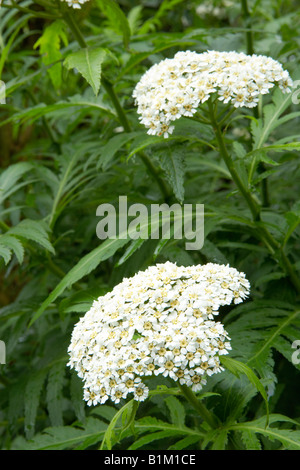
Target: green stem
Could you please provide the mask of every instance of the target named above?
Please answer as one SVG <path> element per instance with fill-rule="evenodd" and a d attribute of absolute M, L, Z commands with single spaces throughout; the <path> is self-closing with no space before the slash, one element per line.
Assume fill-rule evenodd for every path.
<path fill-rule="evenodd" d="M 77 24 L 74 20 L 74 16 L 71 13 L 68 8 L 67 8 L 62 11 L 63 18 L 69 27 L 78 43 L 82 48 L 86 48 L 87 44 Z"/>
<path fill-rule="evenodd" d="M 219 145 L 219 149 L 222 156 L 233 179 L 236 185 L 244 197 L 251 211 L 254 220 L 259 220 L 259 209 L 258 205 L 247 188 L 245 188 L 243 183 L 235 167 L 231 157 L 227 151 L 224 141 L 222 132 L 219 124 L 216 119 L 214 110 L 213 105 L 209 99 L 208 103 L 210 111 L 211 120 L 216 136 Z"/>
<path fill-rule="evenodd" d="M 241 0 L 241 4 L 243 15 L 245 22 L 246 26 L 248 30 L 246 33 L 247 53 L 248 55 L 252 55 L 254 53 L 253 42 L 253 33 L 251 29 L 251 16 L 249 11 L 248 4 L 247 0 Z"/>
<path fill-rule="evenodd" d="M 233 180 L 244 198 L 252 214 L 252 217 L 257 229 L 258 234 L 260 239 L 268 249 L 271 254 L 279 263 L 289 277 L 291 282 L 299 294 L 300 292 L 300 281 L 299 277 L 295 271 L 293 266 L 280 244 L 280 243 L 276 241 L 272 235 L 262 223 L 260 211 L 260 206 L 256 201 L 247 187 L 245 187 L 235 167 L 232 159 L 226 148 L 222 131 L 220 125 L 215 116 L 215 110 L 213 105 L 209 99 L 208 104 L 210 112 L 211 120 L 219 146 L 219 151 L 231 175 Z"/>
<path fill-rule="evenodd" d="M 213 429 L 214 429 L 219 426 L 218 425 L 218 420 L 205 406 L 196 396 L 194 393 L 188 386 L 179 384 L 179 387 L 181 391 L 184 396 L 208 425 Z"/>

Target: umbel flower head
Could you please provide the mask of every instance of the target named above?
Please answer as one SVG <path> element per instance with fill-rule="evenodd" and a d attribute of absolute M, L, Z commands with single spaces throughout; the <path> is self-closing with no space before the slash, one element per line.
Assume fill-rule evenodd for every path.
<path fill-rule="evenodd" d="M 111 291 L 94 302 L 91 308 L 75 325 L 68 351 L 70 358 L 68 365 L 76 370 L 78 376 L 84 380 L 84 398 L 90 405 L 103 404 L 108 398 L 117 403 L 132 393 L 135 400 L 142 401 L 148 396 L 149 389 L 142 380 L 146 377 L 162 375 L 189 386 L 195 391 L 200 390 L 208 377 L 223 370 L 220 365 L 219 356 L 227 353 L 231 349 L 229 337 L 222 324 L 214 320 L 220 306 L 241 302 L 248 296 L 250 285 L 244 274 L 231 267 L 212 263 L 188 267 L 183 267 L 167 261 L 139 272 L 130 278 L 126 278 Z"/>
<path fill-rule="evenodd" d="M 243 53 L 210 51 L 199 53 L 187 51 L 178 53 L 171 59 L 166 59 L 154 65 L 142 76 L 133 93 L 141 123 L 148 129 L 148 134 L 167 137 L 173 132 L 174 128 L 171 123 L 183 116 L 191 117 L 195 114 L 199 105 L 207 100 L 213 93 L 217 93 L 219 100 L 225 103 L 232 103 L 234 107 L 255 107 L 258 103 L 259 95 L 268 93 L 275 84 L 284 92 L 290 92 L 293 83 L 287 71 L 283 70 L 282 65 L 272 58 L 260 55 L 247 55 Z"/>

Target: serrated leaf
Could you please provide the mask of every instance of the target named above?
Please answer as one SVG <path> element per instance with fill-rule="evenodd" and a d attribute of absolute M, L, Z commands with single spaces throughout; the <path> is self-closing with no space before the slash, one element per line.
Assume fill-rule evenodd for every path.
<path fill-rule="evenodd" d="M 127 244 L 130 238 L 130 226 L 127 232 L 127 229 L 115 238 L 109 238 L 102 242 L 100 246 L 96 248 L 82 258 L 67 274 L 50 294 L 35 313 L 30 322 L 29 325 L 31 325 L 40 317 L 47 307 L 59 297 L 66 289 L 91 272 L 103 261 L 114 255 L 117 250 Z M 166 219 L 169 219 L 169 213 L 167 213 L 165 218 L 157 218 L 157 220 L 151 224 L 151 229 L 154 233 Z M 149 228 L 149 220 L 148 216 L 140 223 L 140 232 L 144 234 L 144 230 Z M 176 216 L 181 218 L 181 213 Z M 174 215 L 174 220 L 177 218 Z"/>
<path fill-rule="evenodd" d="M 25 389 L 25 415 L 24 424 L 26 437 L 29 439 L 33 436 L 34 433 L 37 411 L 39 404 L 40 396 L 46 377 L 48 371 L 45 368 L 29 377 Z"/>
<path fill-rule="evenodd" d="M 249 380 L 259 392 L 263 398 L 266 406 L 267 414 L 267 424 L 268 422 L 268 416 L 269 412 L 268 399 L 266 391 L 264 387 L 261 382 L 251 368 L 245 364 L 230 357 L 220 356 L 220 361 L 223 366 L 231 372 L 238 377 L 241 373 L 246 375 Z"/>
<path fill-rule="evenodd" d="M 99 150 L 100 156 L 98 163 L 98 167 L 102 168 L 103 170 L 107 170 L 116 153 L 121 147 L 134 138 L 138 136 L 141 132 L 133 132 L 129 133 L 124 133 L 113 136 L 103 147 Z"/>
<path fill-rule="evenodd" d="M 115 429 L 118 422 L 122 417 L 124 412 L 127 414 L 129 413 L 130 414 L 133 408 L 134 404 L 134 400 L 132 399 L 129 401 L 122 407 L 117 411 L 109 424 L 107 428 L 100 447 L 101 451 L 105 446 L 110 450 L 111 450 L 113 443 Z"/>
<path fill-rule="evenodd" d="M 72 449 L 81 442 L 91 438 L 95 438 L 94 442 L 100 442 L 107 426 L 106 424 L 95 418 L 88 418 L 84 426 L 72 426 L 50 427 L 43 430 L 43 432 L 36 435 L 30 440 L 26 441 L 22 439 L 17 439 L 13 445 L 13 449 L 22 450 L 55 450 Z"/>
<path fill-rule="evenodd" d="M 188 448 L 194 444 L 198 444 L 198 446 L 200 442 L 200 438 L 197 436 L 187 436 L 168 447 L 168 450 L 184 450 Z M 196 446 L 195 445 L 194 449 L 198 449 L 200 447 Z"/>
<path fill-rule="evenodd" d="M 110 21 L 111 26 L 116 32 L 121 34 L 123 37 L 124 46 L 127 48 L 129 43 L 131 32 L 129 24 L 127 19 L 124 13 L 118 4 L 115 0 L 97 0 L 98 5 Z"/>
<path fill-rule="evenodd" d="M 177 151 L 171 151 L 163 155 L 159 158 L 159 162 L 161 167 L 164 171 L 169 182 L 173 190 L 175 196 L 180 203 L 182 203 L 184 199 L 184 192 L 185 194 L 184 185 L 184 176 L 185 174 L 184 157 L 182 154 Z"/>
<path fill-rule="evenodd" d="M 64 379 L 66 368 L 64 362 L 58 362 L 52 366 L 49 372 L 47 386 L 47 392 L 46 397 L 47 403 L 47 407 L 49 414 L 49 418 L 52 426 L 63 426 L 63 399 L 62 390 L 64 383 Z"/>
<path fill-rule="evenodd" d="M 70 393 L 72 405 L 74 409 L 77 418 L 80 422 L 84 423 L 85 421 L 85 403 L 83 399 L 83 382 L 73 370 L 72 372 L 70 384 Z"/>
<path fill-rule="evenodd" d="M 11 250 L 7 247 L 3 245 L 0 242 L 0 255 L 4 260 L 5 264 L 7 265 L 11 259 L 12 255 L 12 254 Z"/>
<path fill-rule="evenodd" d="M 166 406 L 167 405 L 168 406 L 171 418 L 171 422 L 176 425 L 180 427 L 185 425 L 185 409 L 183 405 L 179 400 L 179 399 L 174 396 L 170 396 L 165 399 Z"/>
<path fill-rule="evenodd" d="M 125 245 L 128 241 L 127 239 L 109 239 L 104 241 L 101 245 L 93 250 L 82 258 L 68 273 L 56 287 L 42 304 L 30 321 L 31 326 L 40 316 L 49 305 L 57 299 L 57 298 L 64 290 L 72 285 L 95 269 L 101 262 L 107 259 L 115 253 L 120 248 Z"/>
<path fill-rule="evenodd" d="M 245 148 L 240 142 L 236 141 L 234 141 L 232 145 L 233 145 L 233 149 L 238 158 L 244 158 L 247 152 L 246 152 Z"/>
<path fill-rule="evenodd" d="M 111 116 L 115 116 L 114 111 L 109 107 L 103 103 L 101 97 L 98 97 L 93 101 L 78 95 L 75 95 L 66 101 L 60 101 L 56 103 L 48 105 L 41 103 L 30 108 L 16 112 L 10 117 L 0 122 L 0 127 L 12 122 L 17 122 L 22 123 L 27 121 L 32 122 L 47 114 L 55 116 L 60 112 L 63 115 L 68 116 L 71 108 L 75 108 L 82 109 L 80 108 L 94 109 L 98 111 L 103 111 Z"/>
<path fill-rule="evenodd" d="M 125 263 L 138 249 L 142 246 L 145 241 L 145 239 L 139 238 L 137 239 L 132 241 L 128 248 L 127 248 L 125 252 L 120 258 L 115 265 L 117 267 L 118 267 Z"/>
<path fill-rule="evenodd" d="M 270 426 L 266 427 L 264 425 L 266 417 L 259 418 L 250 422 L 239 423 L 235 425 L 230 426 L 230 430 L 231 429 L 236 431 L 245 432 L 245 431 L 265 436 L 272 441 L 278 441 L 283 445 L 285 450 L 300 450 L 300 431 L 291 429 L 283 429 L 273 426 L 274 423 L 281 422 L 289 423 L 295 425 L 299 426 L 299 423 L 285 416 L 277 414 L 271 414 L 269 417 Z"/>
<path fill-rule="evenodd" d="M 241 432 L 241 438 L 247 450 L 261 450 L 261 443 L 255 433 L 248 429 Z"/>
<path fill-rule="evenodd" d="M 173 436 L 178 434 L 178 431 L 175 432 L 171 430 L 167 430 L 163 431 L 160 431 L 152 433 L 150 433 L 138 439 L 130 446 L 128 450 L 135 450 L 140 448 L 150 443 L 154 442 L 158 440 L 161 440 L 168 437 L 173 437 Z"/>
<path fill-rule="evenodd" d="M 5 235 L 0 235 L 0 246 L 4 246 L 8 248 L 9 250 L 13 251 L 20 265 L 23 261 L 24 255 L 24 248 L 19 240 L 15 237 L 11 236 L 7 234 L 3 234 Z M 0 254 L 1 252 L 1 247 L 0 249 Z"/>
<path fill-rule="evenodd" d="M 8 235 L 12 235 L 34 241 L 40 245 L 44 248 L 52 253 L 55 253 L 55 251 L 51 243 L 50 243 L 48 234 L 46 228 L 48 226 L 41 221 L 32 220 L 28 219 L 25 219 L 17 225 L 11 228 L 7 233 Z"/>
<path fill-rule="evenodd" d="M 107 51 L 101 47 L 90 47 L 81 49 L 68 55 L 64 61 L 63 65 L 68 69 L 72 68 L 77 69 L 80 74 L 82 75 L 92 88 L 97 97 L 100 88 L 101 82 L 101 74 L 102 64 L 105 59 L 107 55 Z"/>
<path fill-rule="evenodd" d="M 18 189 L 18 185 L 16 185 L 17 181 L 26 173 L 32 170 L 32 164 L 25 162 L 19 162 L 11 165 L 3 171 L 0 176 L 0 204 Z"/>
<path fill-rule="evenodd" d="M 47 69 L 52 82 L 55 88 L 58 89 L 60 88 L 62 81 L 62 76 L 61 71 L 62 69 L 60 61 L 62 57 L 60 50 L 62 40 L 65 46 L 68 44 L 67 36 L 65 32 L 66 26 L 64 20 L 56 20 L 49 25 L 45 27 L 41 36 L 34 45 L 34 49 L 39 48 L 40 54 L 45 65 L 54 64 Z"/>

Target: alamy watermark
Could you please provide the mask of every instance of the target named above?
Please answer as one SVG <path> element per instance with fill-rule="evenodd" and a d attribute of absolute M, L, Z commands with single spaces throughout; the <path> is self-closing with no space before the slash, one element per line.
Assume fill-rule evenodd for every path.
<path fill-rule="evenodd" d="M 1 80 L 0 81 L 0 104 L 6 104 L 6 87 L 5 83 Z"/>
<path fill-rule="evenodd" d="M 292 344 L 292 349 L 296 349 L 297 350 L 293 352 L 291 359 L 293 364 L 296 365 L 300 364 L 300 340 L 295 340 Z"/>
<path fill-rule="evenodd" d="M 175 203 L 170 206 L 166 203 L 160 204 L 151 204 L 150 207 L 140 203 L 132 204 L 128 206 L 127 196 L 119 196 L 119 211 L 111 203 L 105 203 L 98 206 L 96 215 L 103 217 L 97 224 L 96 231 L 98 238 L 102 240 L 109 238 L 132 239 L 183 239 L 188 240 L 185 244 L 186 250 L 198 250 L 202 248 L 204 243 L 204 204 L 183 204 Z"/>
<path fill-rule="evenodd" d="M 0 364 L 6 364 L 6 346 L 4 341 L 0 340 Z"/>

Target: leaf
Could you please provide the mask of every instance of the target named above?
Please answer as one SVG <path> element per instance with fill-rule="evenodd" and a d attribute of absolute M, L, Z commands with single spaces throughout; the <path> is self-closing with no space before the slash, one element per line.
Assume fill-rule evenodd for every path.
<path fill-rule="evenodd" d="M 89 439 L 93 438 L 93 443 L 99 442 L 104 434 L 107 425 L 98 419 L 89 417 L 84 426 L 82 425 L 53 427 L 49 427 L 43 430 L 43 432 L 36 435 L 29 442 L 22 439 L 18 439 L 14 442 L 13 447 L 14 450 L 54 450 L 72 449 L 80 443 Z"/>
<path fill-rule="evenodd" d="M 106 291 L 102 288 L 90 288 L 92 289 L 87 289 L 83 291 L 79 291 L 71 295 L 66 296 L 59 304 L 59 311 L 62 316 L 67 313 L 72 312 L 83 312 L 89 310 L 93 303 L 93 301 L 97 299 L 100 295 L 104 295 Z"/>
<path fill-rule="evenodd" d="M 281 144 L 274 144 L 265 146 L 259 149 L 256 149 L 250 152 L 246 155 L 246 157 L 254 155 L 261 154 L 261 152 L 266 152 L 271 151 L 278 152 L 285 151 L 300 150 L 300 142 L 287 142 L 289 143 Z M 279 165 L 277 164 L 279 163 L 271 161 L 274 162 L 271 164 L 274 164 Z"/>
<path fill-rule="evenodd" d="M 177 200 L 181 203 L 183 203 L 184 197 L 184 177 L 185 171 L 184 160 L 184 156 L 177 151 L 171 150 L 167 152 L 160 156 L 159 161 L 161 167 L 164 171 L 169 182 L 173 190 L 175 196 Z"/>
<path fill-rule="evenodd" d="M 182 427 L 185 425 L 185 409 L 181 402 L 180 403 L 179 399 L 174 396 L 170 396 L 165 399 L 166 406 L 167 405 L 168 406 L 171 418 L 171 422 L 177 426 Z"/>
<path fill-rule="evenodd" d="M 127 429 L 131 429 L 132 433 L 134 433 L 134 426 L 136 414 L 139 406 L 139 402 L 137 401 L 133 401 L 132 405 L 130 408 L 126 408 L 122 415 L 122 428 L 120 432 L 120 438 L 121 440 L 124 433 L 125 433 Z"/>
<path fill-rule="evenodd" d="M 186 426 L 179 426 L 165 422 L 156 418 L 148 416 L 135 421 L 135 431 L 138 433 L 147 432 L 147 435 L 151 434 L 151 431 L 159 431 L 164 433 L 165 437 L 176 436 L 186 436 L 193 437 L 198 440 L 202 439 L 204 435 L 202 432 L 198 431 Z M 139 448 L 142 441 L 135 440 L 134 447 L 135 448 L 138 442 Z M 148 436 L 144 436 L 146 440 Z"/>
<path fill-rule="evenodd" d="M 63 396 L 62 391 L 64 383 L 64 379 L 66 367 L 65 362 L 58 362 L 52 366 L 49 372 L 48 378 L 46 400 L 47 398 L 47 407 L 49 414 L 50 421 L 53 426 L 63 426 Z"/>
<path fill-rule="evenodd" d="M 270 300 L 254 301 L 245 303 L 234 308 L 226 318 L 225 326 L 231 338 L 232 351 L 234 352 L 236 358 L 242 361 L 257 372 L 263 379 L 268 381 L 268 391 L 269 395 L 273 394 L 276 381 L 276 377 L 273 372 L 274 364 L 272 356 L 273 349 L 280 351 L 283 347 L 282 338 L 289 345 L 285 353 L 287 359 L 292 363 L 292 352 L 291 345 L 295 338 L 299 337 L 300 317 L 300 311 L 292 305 L 288 305 L 287 302 L 282 302 L 278 299 L 268 299 Z"/>
<path fill-rule="evenodd" d="M 25 219 L 14 227 L 11 228 L 7 233 L 7 235 L 12 235 L 34 241 L 40 245 L 48 251 L 55 254 L 55 250 L 49 240 L 48 234 L 46 230 L 47 226 L 43 221 L 39 221 L 27 219 Z"/>
<path fill-rule="evenodd" d="M 78 70 L 79 72 L 91 86 L 96 96 L 98 95 L 101 83 L 101 72 L 102 64 L 105 59 L 107 55 L 107 51 L 101 47 L 90 47 L 88 48 L 84 48 L 70 54 L 64 59 L 63 65 L 68 69 L 73 68 Z"/>
<path fill-rule="evenodd" d="M 125 245 L 128 241 L 127 239 L 107 239 L 99 246 L 83 257 L 68 273 L 56 287 L 42 304 L 30 321 L 31 326 L 40 316 L 49 305 L 56 300 L 59 295 L 61 295 L 64 290 L 72 285 L 82 278 L 87 275 L 99 265 L 99 263 L 107 259 L 115 253 L 120 248 Z"/>
<path fill-rule="evenodd" d="M 111 450 L 113 443 L 112 445 L 112 441 L 114 438 L 114 430 L 116 426 L 119 419 L 121 419 L 124 412 L 128 415 L 128 413 L 130 414 L 133 409 L 134 405 L 134 400 L 132 399 L 129 401 L 116 412 L 113 418 L 109 424 L 104 435 L 101 445 L 100 450 L 103 450 L 105 445 L 109 450 Z"/>
<path fill-rule="evenodd" d="M 245 148 L 241 143 L 237 141 L 233 141 L 232 145 L 233 147 L 233 149 L 238 158 L 242 159 L 243 158 L 244 158 L 247 152 L 246 152 Z"/>
<path fill-rule="evenodd" d="M 98 416 L 109 422 L 112 420 L 115 415 L 117 411 L 117 410 L 115 407 L 107 405 L 101 405 L 93 408 L 92 413 L 92 414 L 96 414 Z"/>
<path fill-rule="evenodd" d="M 241 438 L 247 450 L 261 450 L 261 444 L 258 438 L 255 433 L 251 432 L 252 431 L 248 429 L 241 432 Z"/>
<path fill-rule="evenodd" d="M 97 110 L 97 112 L 102 111 L 114 117 L 115 116 L 114 111 L 102 102 L 102 98 L 98 97 L 93 101 L 88 97 L 74 95 L 67 100 L 69 101 L 60 101 L 54 104 L 46 105 L 45 103 L 41 103 L 33 107 L 22 110 L 15 113 L 10 117 L 0 122 L 0 127 L 12 122 L 23 123 L 27 121 L 32 122 L 48 114 L 51 116 L 56 116 L 60 111 L 62 115 L 69 116 L 71 108 L 85 109 L 88 113 L 93 109 Z"/>
<path fill-rule="evenodd" d="M 130 27 L 127 19 L 124 13 L 118 4 L 115 0 L 97 0 L 97 4 L 110 21 L 110 25 L 117 33 L 122 34 L 125 48 L 127 48 L 129 44 L 131 33 Z"/>
<path fill-rule="evenodd" d="M 1 30 L 1 46 L 0 67 L 0 78 L 7 58 L 15 40 L 20 31 L 26 25 L 30 15 L 25 15 L 23 14 L 21 18 L 17 19 L 15 18 L 13 22 L 14 24 L 14 28 L 13 26 L 14 31 L 10 34 L 10 36 L 4 48 L 3 40 L 4 36 L 2 32 Z M 3 25 L 3 21 L 1 17 L 1 29 L 2 31 Z M 8 13 L 7 15 L 7 19 L 9 17 Z M 11 32 L 11 29 L 8 30 Z"/>
<path fill-rule="evenodd" d="M 0 241 L 0 255 L 4 260 L 5 264 L 7 265 L 11 259 L 12 254 L 10 249 L 7 247 L 2 245 Z"/>
<path fill-rule="evenodd" d="M 190 448 L 191 445 L 200 443 L 200 438 L 197 436 L 187 436 L 168 447 L 168 450 L 184 450 L 188 448 Z M 198 449 L 198 446 L 194 447 L 192 448 L 194 449 Z"/>
<path fill-rule="evenodd" d="M 137 239 L 132 241 L 128 248 L 127 248 L 125 252 L 119 259 L 115 265 L 117 267 L 121 266 L 124 263 L 144 244 L 145 240 L 146 239 L 140 238 Z"/>
<path fill-rule="evenodd" d="M 47 68 L 48 73 L 55 88 L 58 89 L 60 88 L 62 83 L 61 62 L 62 55 L 60 49 L 62 40 L 66 47 L 68 43 L 67 36 L 65 30 L 66 26 L 64 20 L 56 20 L 49 25 L 45 27 L 43 33 L 34 45 L 34 49 L 38 48 L 44 64 L 47 65 L 53 64 L 52 67 Z"/>
<path fill-rule="evenodd" d="M 114 136 L 99 150 L 100 156 L 97 166 L 103 169 L 104 171 L 108 169 L 111 162 L 117 151 L 121 149 L 125 144 L 140 134 L 140 132 L 132 132 L 130 133 L 122 133 Z M 144 131 L 143 134 L 144 136 Z"/>
<path fill-rule="evenodd" d="M 17 225 L 8 230 L 5 234 L 0 235 L 0 254 L 4 259 L 5 265 L 10 261 L 13 251 L 20 265 L 23 261 L 24 255 L 24 248 L 18 237 L 34 241 L 50 252 L 54 253 L 54 249 L 49 240 L 48 234 L 46 230 L 45 225 L 42 221 L 34 221 L 27 219 L 25 219 Z"/>
<path fill-rule="evenodd" d="M 148 444 L 158 440 L 161 441 L 161 440 L 169 437 L 173 437 L 173 436 L 178 434 L 178 432 L 179 431 L 175 432 L 171 430 L 167 430 L 163 431 L 160 431 L 152 433 L 150 433 L 136 440 L 135 441 L 128 449 L 129 450 L 135 450 L 140 448 Z"/>
<path fill-rule="evenodd" d="M 266 417 L 262 417 L 256 420 L 249 422 L 240 423 L 230 426 L 231 430 L 256 434 L 262 435 L 266 437 L 272 441 L 279 441 L 283 445 L 285 450 L 300 450 L 300 431 L 291 429 L 281 429 L 271 425 L 277 422 L 285 422 L 300 426 L 298 423 L 285 416 L 277 414 L 271 414 L 269 417 L 270 422 L 270 426 L 266 427 L 264 425 Z M 242 435 L 245 437 L 245 434 Z"/>
<path fill-rule="evenodd" d="M 70 287 L 79 280 L 90 273 L 92 271 L 103 261 L 114 255 L 117 250 L 129 242 L 130 234 L 130 226 L 127 232 L 127 229 L 116 238 L 109 238 L 102 242 L 100 246 L 96 248 L 82 258 L 67 274 L 45 300 L 36 312 L 29 323 L 29 327 L 38 319 L 49 305 L 56 300 L 58 296 L 64 292 L 66 288 Z M 166 219 L 169 220 L 169 211 L 166 214 L 156 218 L 157 220 L 151 224 L 151 229 L 154 233 Z M 140 232 L 144 234 L 144 230 L 149 228 L 149 220 L 148 216 L 140 223 Z M 178 214 L 177 217 L 181 219 L 181 214 Z M 173 220 L 176 220 L 176 213 Z"/>
<path fill-rule="evenodd" d="M 23 261 L 24 255 L 24 249 L 20 241 L 15 237 L 14 237 L 7 234 L 3 234 L 5 235 L 0 235 L 0 243 L 1 247 L 5 247 L 14 252 L 15 255 L 20 265 Z"/>
<path fill-rule="evenodd" d="M 268 416 L 269 412 L 268 399 L 266 391 L 262 384 L 258 378 L 252 370 L 245 364 L 229 357 L 220 356 L 220 361 L 223 366 L 231 372 L 238 377 L 241 373 L 246 375 L 249 380 L 259 392 L 262 396 L 265 402 L 267 413 L 267 424 L 268 422 Z"/>
<path fill-rule="evenodd" d="M 83 383 L 82 381 L 74 371 L 72 371 L 71 379 L 70 384 L 70 393 L 72 405 L 74 409 L 76 416 L 79 421 L 84 423 L 86 418 L 85 417 L 85 403 L 83 399 Z"/>
<path fill-rule="evenodd" d="M 19 162 L 11 165 L 2 172 L 0 178 L 0 205 L 12 194 L 18 190 L 20 186 L 16 184 L 23 175 L 28 172 L 33 168 L 31 164 L 26 162 Z"/>
<path fill-rule="evenodd" d="M 254 150 L 262 148 L 272 132 L 284 122 L 286 122 L 286 120 L 294 118 L 294 113 L 288 114 L 282 118 L 280 117 L 284 112 L 290 106 L 292 98 L 292 93 L 285 94 L 279 89 L 277 88 L 274 93 L 272 99 L 273 103 L 268 105 L 264 106 L 263 111 L 263 119 L 261 118 L 258 120 L 253 119 L 251 125 L 251 130 L 253 137 L 253 148 Z M 299 71 L 297 69 L 294 74 L 296 78 L 299 74 Z"/>
<path fill-rule="evenodd" d="M 211 449 L 212 450 L 225 450 L 227 442 L 228 442 L 228 430 L 222 430 L 222 429 L 215 432 L 215 435 L 213 439 L 213 443 Z"/>
<path fill-rule="evenodd" d="M 42 390 L 46 377 L 47 373 L 47 369 L 43 369 L 29 377 L 24 391 L 25 397 L 25 417 L 24 424 L 26 436 L 29 440 L 33 436 L 34 432 L 37 411 L 39 404 L 40 394 Z"/>
<path fill-rule="evenodd" d="M 153 18 L 149 18 L 141 27 L 139 33 L 140 34 L 147 34 L 149 31 L 154 30 L 160 25 L 160 21 L 169 9 L 170 10 L 175 9 L 176 5 L 182 2 L 184 0 L 163 0 L 160 5 L 155 14 Z"/>
<path fill-rule="evenodd" d="M 132 8 L 129 12 L 127 17 L 129 26 L 130 28 L 131 34 L 135 34 L 140 26 L 142 18 L 142 14 L 143 6 L 141 5 L 137 5 Z"/>

